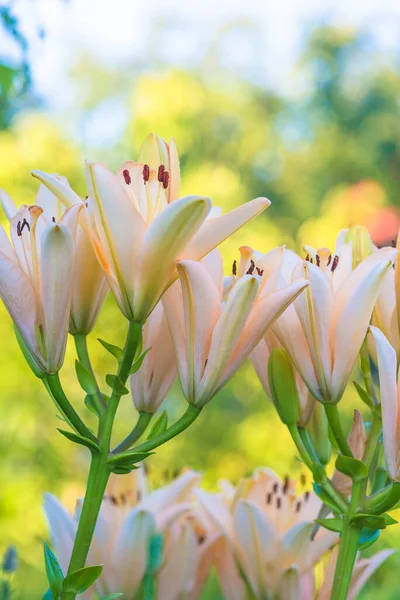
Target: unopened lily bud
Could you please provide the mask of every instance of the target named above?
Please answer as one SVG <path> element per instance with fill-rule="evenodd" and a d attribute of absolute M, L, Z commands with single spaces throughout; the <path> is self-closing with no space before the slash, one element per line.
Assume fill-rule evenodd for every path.
<path fill-rule="evenodd" d="M 322 464 L 325 465 L 329 462 L 331 455 L 332 448 L 328 433 L 329 428 L 327 419 L 323 405 L 319 402 L 316 402 L 313 411 L 312 415 L 307 427 L 307 431 L 311 440 L 312 444 L 319 459 Z"/>
<path fill-rule="evenodd" d="M 367 441 L 367 436 L 365 427 L 361 413 L 355 409 L 353 423 L 347 439 L 350 448 L 355 459 L 360 460 L 362 459 L 365 449 Z M 352 488 L 352 482 L 351 478 L 338 471 L 335 471 L 332 480 L 337 490 L 346 495 L 350 495 Z"/>
<path fill-rule="evenodd" d="M 352 265 L 353 269 L 372 253 L 373 253 L 374 247 L 368 231 L 364 226 L 353 226 L 348 231 L 344 241 L 352 243 Z"/>
<path fill-rule="evenodd" d="M 289 426 L 296 424 L 300 417 L 300 402 L 294 368 L 288 353 L 282 348 L 274 348 L 271 353 L 268 364 L 268 378 L 272 398 L 281 419 L 283 423 Z"/>

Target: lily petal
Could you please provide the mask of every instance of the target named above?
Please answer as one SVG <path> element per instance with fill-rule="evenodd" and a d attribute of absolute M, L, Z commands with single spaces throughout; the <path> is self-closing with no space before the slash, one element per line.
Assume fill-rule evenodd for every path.
<path fill-rule="evenodd" d="M 0 189 L 0 202 L 7 218 L 10 221 L 13 216 L 19 211 L 11 198 L 4 190 Z"/>
<path fill-rule="evenodd" d="M 53 494 L 46 493 L 44 496 L 44 503 L 43 507 L 49 525 L 52 542 L 54 549 L 59 561 L 65 575 L 67 572 L 70 558 L 76 533 L 77 526 L 73 519 Z"/>

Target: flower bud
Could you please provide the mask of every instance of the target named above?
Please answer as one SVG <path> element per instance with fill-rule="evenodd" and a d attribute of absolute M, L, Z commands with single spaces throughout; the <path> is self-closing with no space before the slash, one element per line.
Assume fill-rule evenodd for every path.
<path fill-rule="evenodd" d="M 268 364 L 268 378 L 272 399 L 283 423 L 289 426 L 294 425 L 298 422 L 300 415 L 300 402 L 294 368 L 290 358 L 286 351 L 282 348 L 274 348 L 271 353 Z"/>
<path fill-rule="evenodd" d="M 312 415 L 307 427 L 307 431 L 311 440 L 312 444 L 319 459 L 322 464 L 325 465 L 329 463 L 332 448 L 328 433 L 329 429 L 327 419 L 323 405 L 319 402 L 316 401 Z"/>
<path fill-rule="evenodd" d="M 345 242 L 352 243 L 352 266 L 354 270 L 366 257 L 373 253 L 374 247 L 368 231 L 364 226 L 353 226 L 348 231 L 345 237 Z"/>

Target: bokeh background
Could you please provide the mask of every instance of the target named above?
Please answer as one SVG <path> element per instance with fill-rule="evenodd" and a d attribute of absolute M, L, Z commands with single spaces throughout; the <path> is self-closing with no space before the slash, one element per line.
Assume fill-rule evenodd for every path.
<path fill-rule="evenodd" d="M 332 247 L 338 230 L 354 224 L 367 225 L 376 244 L 386 244 L 396 237 L 399 222 L 400 134 L 400 5 L 396 0 L 304 1 L 164 0 L 17 0 L 0 4 L 0 184 L 18 203 L 32 203 L 38 185 L 28 172 L 34 168 L 65 174 L 76 189 L 84 196 L 83 159 L 100 160 L 114 168 L 137 155 L 142 140 L 151 131 L 176 139 L 181 157 L 184 192 L 207 194 L 226 211 L 260 194 L 271 198 L 272 208 L 222 247 L 228 270 L 242 243 L 264 252 L 281 243 L 300 251 L 303 244 Z M 46 585 L 41 550 L 47 533 L 41 506 L 43 491 L 55 492 L 72 510 L 76 496 L 82 495 L 88 464 L 87 452 L 71 444 L 57 433 L 54 407 L 20 356 L 8 315 L 0 306 L 0 553 L 11 543 L 18 549 L 19 571 L 15 581 L 16 599 L 40 598 Z M 282 475 L 301 471 L 290 440 L 263 394 L 251 366 L 245 365 L 232 383 L 217 396 L 187 433 L 160 450 L 150 464 L 150 478 L 155 485 L 165 482 L 173 472 L 187 465 L 204 472 L 206 485 L 212 487 L 221 476 L 236 480 L 261 465 L 271 466 Z M 111 362 L 95 338 L 99 337 L 121 345 L 125 324 L 109 298 L 90 342 L 95 367 L 105 374 Z M 398 598 L 399 557 L 394 556 L 379 570 L 361 596 L 365 600 Z M 72 347 L 61 377 L 76 405 L 86 414 L 74 376 Z M 124 396 L 116 436 L 125 434 L 135 417 L 130 399 Z M 400 545 L 400 525 L 383 534 L 375 548 Z M 184 407 L 178 386 L 169 396 L 166 407 L 173 418 Z M 351 389 L 341 403 L 349 418 L 357 401 Z M 219 598 L 213 581 L 204 598 Z"/>

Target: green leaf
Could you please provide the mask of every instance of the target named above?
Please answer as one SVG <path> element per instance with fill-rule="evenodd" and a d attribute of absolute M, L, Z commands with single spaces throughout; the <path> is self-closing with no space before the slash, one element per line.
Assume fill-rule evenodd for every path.
<path fill-rule="evenodd" d="M 340 533 L 342 532 L 343 524 L 343 520 L 339 518 L 323 518 L 319 519 L 316 519 L 316 523 L 331 531 L 337 532 Z"/>
<path fill-rule="evenodd" d="M 141 366 L 146 356 L 151 349 L 151 347 L 149 347 L 149 348 L 145 350 L 133 364 L 131 368 L 130 373 L 131 375 L 137 372 Z"/>
<path fill-rule="evenodd" d="M 375 530 L 376 529 L 363 528 L 361 532 L 361 535 L 359 541 L 359 550 L 363 550 L 371 546 L 379 537 L 380 533 L 379 529 Z"/>
<path fill-rule="evenodd" d="M 368 475 L 368 469 L 366 465 L 361 461 L 348 456 L 339 455 L 336 461 L 335 465 L 337 470 L 343 473 L 348 476 L 354 480 L 360 480 L 365 479 Z"/>
<path fill-rule="evenodd" d="M 127 451 L 119 454 L 113 455 L 111 454 L 107 459 L 107 464 L 113 466 L 115 465 L 120 466 L 125 466 L 133 464 L 140 462 L 144 460 L 149 456 L 155 453 L 153 452 L 145 452 L 139 453 L 132 450 Z"/>
<path fill-rule="evenodd" d="M 371 408 L 374 408 L 374 404 L 373 400 L 370 396 L 367 391 L 358 384 L 357 381 L 353 381 L 353 383 L 361 399 L 365 404 Z"/>
<path fill-rule="evenodd" d="M 357 514 L 352 517 L 351 522 L 355 523 L 361 527 L 365 527 L 371 529 L 385 529 L 387 525 L 384 516 L 365 514 Z"/>
<path fill-rule="evenodd" d="M 124 595 L 121 593 L 117 593 L 115 594 L 110 594 L 106 596 L 100 598 L 100 600 L 114 600 Z"/>
<path fill-rule="evenodd" d="M 124 354 L 123 350 L 117 346 L 112 344 L 105 341 L 100 338 L 98 338 L 98 340 L 104 348 L 116 358 L 119 363 L 123 360 Z"/>
<path fill-rule="evenodd" d="M 335 500 L 320 484 L 313 483 L 313 487 L 314 491 L 324 504 L 331 508 L 335 513 L 342 514 L 342 510 L 340 506 L 337 505 Z"/>
<path fill-rule="evenodd" d="M 119 475 L 123 475 L 131 473 L 132 471 L 141 468 L 138 466 L 132 465 L 130 466 L 113 466 L 110 470 L 111 472 L 116 474 Z"/>
<path fill-rule="evenodd" d="M 387 526 L 393 525 L 398 523 L 399 522 L 388 514 L 387 513 L 382 515 L 385 520 Z"/>
<path fill-rule="evenodd" d="M 163 555 L 164 539 L 163 535 L 159 533 L 156 533 L 151 536 L 149 547 L 149 553 L 147 569 L 148 572 L 154 574 L 161 568 L 163 560 Z"/>
<path fill-rule="evenodd" d="M 61 593 L 63 584 L 64 576 L 61 568 L 59 564 L 57 559 L 46 542 L 44 542 L 44 555 L 46 572 L 52 596 L 53 596 L 54 600 L 58 600 Z"/>
<path fill-rule="evenodd" d="M 100 451 L 99 447 L 95 442 L 76 433 L 64 430 L 58 428 L 58 431 L 68 439 L 73 442 L 84 446 L 88 448 L 93 452 L 97 453 Z"/>
<path fill-rule="evenodd" d="M 51 589 L 48 589 L 44 596 L 43 596 L 42 600 L 58 600 L 58 596 L 57 598 L 54 598 L 53 593 L 52 595 Z"/>
<path fill-rule="evenodd" d="M 92 373 L 77 360 L 75 362 L 76 375 L 80 385 L 85 392 L 90 395 L 95 395 L 97 392 L 97 388 L 96 381 Z"/>
<path fill-rule="evenodd" d="M 161 414 L 156 420 L 153 424 L 151 428 L 147 437 L 147 441 L 153 438 L 166 430 L 168 425 L 168 416 L 166 411 L 164 410 Z"/>
<path fill-rule="evenodd" d="M 101 574 L 103 569 L 102 565 L 98 565 L 92 566 L 85 567 L 74 572 L 70 574 L 64 579 L 63 586 L 63 592 L 72 592 L 76 594 L 80 594 L 85 592 L 99 577 Z"/>
<path fill-rule="evenodd" d="M 93 394 L 89 395 L 90 394 L 86 395 L 86 396 L 84 401 L 87 408 L 93 413 L 97 416 L 99 416 L 99 412 L 97 403 L 96 398 L 97 397 Z"/>
<path fill-rule="evenodd" d="M 110 386 L 113 391 L 120 396 L 129 394 L 129 391 L 125 386 L 117 375 L 111 374 L 107 374 L 106 377 L 106 383 Z"/>

